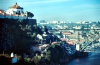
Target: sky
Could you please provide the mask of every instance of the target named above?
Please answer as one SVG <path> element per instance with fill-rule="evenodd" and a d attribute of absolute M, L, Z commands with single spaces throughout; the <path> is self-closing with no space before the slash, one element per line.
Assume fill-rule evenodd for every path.
<path fill-rule="evenodd" d="M 0 0 L 0 9 L 6 10 L 11 6 L 15 4 L 17 1 L 18 5 L 19 5 L 24 8 L 24 11 L 28 11 L 33 13 L 34 15 L 34 17 L 32 18 L 37 19 L 37 23 L 38 22 L 41 20 L 50 21 L 48 22 L 52 21 L 56 21 L 55 20 L 59 21 L 72 22 L 88 21 L 100 21 L 100 0 Z"/>

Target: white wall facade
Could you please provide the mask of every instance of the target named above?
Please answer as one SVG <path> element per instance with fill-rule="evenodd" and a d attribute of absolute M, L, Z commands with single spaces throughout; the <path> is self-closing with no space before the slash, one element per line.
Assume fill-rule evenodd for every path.
<path fill-rule="evenodd" d="M 19 13 L 23 14 L 23 9 L 19 9 L 11 8 L 7 10 L 6 13 L 12 15 L 10 14 L 15 14 L 21 12 Z"/>

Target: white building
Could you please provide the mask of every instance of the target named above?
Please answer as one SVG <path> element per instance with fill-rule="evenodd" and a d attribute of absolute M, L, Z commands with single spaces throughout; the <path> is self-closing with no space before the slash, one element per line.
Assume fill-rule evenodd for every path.
<path fill-rule="evenodd" d="M 54 21 L 51 23 L 55 24 L 58 24 L 59 21 Z"/>
<path fill-rule="evenodd" d="M 6 14 L 10 14 L 11 16 L 11 14 L 22 15 L 24 14 L 23 9 L 24 8 L 20 7 L 16 2 L 15 5 L 14 5 L 10 7 L 9 8 L 6 12 Z"/>

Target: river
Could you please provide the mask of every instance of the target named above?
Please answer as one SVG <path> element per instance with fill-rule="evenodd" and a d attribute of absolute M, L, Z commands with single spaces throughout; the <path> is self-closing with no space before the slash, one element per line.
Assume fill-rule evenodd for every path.
<path fill-rule="evenodd" d="M 100 65 L 100 53 L 92 53 L 87 57 L 79 59 L 75 59 L 68 64 L 69 65 Z"/>

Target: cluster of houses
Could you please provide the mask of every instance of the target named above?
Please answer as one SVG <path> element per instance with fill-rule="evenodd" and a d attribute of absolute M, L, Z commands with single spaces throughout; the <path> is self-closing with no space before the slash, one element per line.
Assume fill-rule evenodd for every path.
<path fill-rule="evenodd" d="M 64 40 L 63 38 L 58 38 L 56 35 L 52 34 L 51 35 L 50 31 L 48 35 L 45 31 L 46 30 L 42 30 L 45 29 L 42 25 L 43 29 L 41 29 L 44 33 L 42 35 L 38 34 L 37 37 L 37 39 L 39 39 L 41 43 L 35 46 L 32 46 L 33 50 L 36 51 L 45 52 L 47 48 L 51 46 L 52 44 L 56 44 L 60 42 L 61 42 L 61 46 L 64 47 L 65 47 L 65 49 L 69 52 L 67 53 L 71 54 L 75 53 L 76 49 L 75 50 L 75 45 L 73 41 Z"/>

